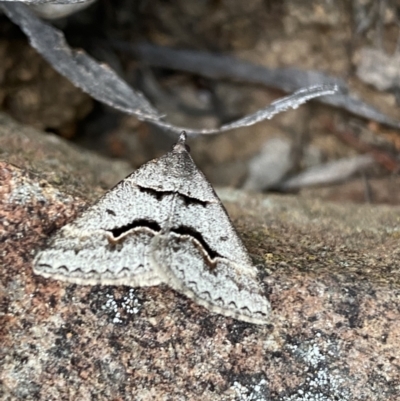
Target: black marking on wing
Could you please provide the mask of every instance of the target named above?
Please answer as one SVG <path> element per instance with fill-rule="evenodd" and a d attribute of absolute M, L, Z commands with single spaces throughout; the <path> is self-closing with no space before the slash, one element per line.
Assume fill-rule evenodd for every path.
<path fill-rule="evenodd" d="M 143 186 L 138 186 L 139 190 L 144 193 L 147 193 L 154 197 L 159 201 L 165 196 L 172 195 L 177 195 L 182 198 L 186 205 L 195 204 L 201 205 L 201 206 L 205 207 L 210 203 L 206 201 L 202 201 L 196 198 L 185 195 L 175 191 L 159 191 L 151 188 L 141 187 Z"/>
<path fill-rule="evenodd" d="M 171 231 L 177 234 L 182 235 L 187 235 L 192 237 L 198 241 L 202 246 L 209 256 L 211 260 L 215 259 L 217 257 L 221 257 L 221 255 L 212 249 L 204 239 L 202 235 L 202 234 L 190 227 L 184 226 L 180 226 L 176 228 L 172 228 Z"/>
<path fill-rule="evenodd" d="M 130 230 L 140 227 L 146 227 L 152 230 L 153 231 L 158 232 L 162 231 L 160 226 L 157 222 L 149 220 L 141 219 L 139 219 L 121 227 L 117 227 L 107 231 L 111 232 L 114 238 L 118 238 L 119 237 Z"/>

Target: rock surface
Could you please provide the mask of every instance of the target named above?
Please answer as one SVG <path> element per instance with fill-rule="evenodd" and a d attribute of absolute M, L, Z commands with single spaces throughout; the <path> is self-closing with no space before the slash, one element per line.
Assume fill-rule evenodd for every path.
<path fill-rule="evenodd" d="M 220 195 L 255 261 L 260 264 L 260 278 L 264 283 L 273 308 L 270 324 L 263 326 L 248 324 L 213 314 L 165 286 L 143 288 L 79 286 L 40 277 L 32 273 L 31 263 L 35 250 L 42 246 L 49 233 L 74 218 L 83 207 L 102 193 L 101 187 L 113 185 L 129 171 L 127 165 L 106 160 L 31 129 L 20 126 L 1 115 L 0 122 L 0 295 L 0 400 L 269 400 L 275 401 L 336 400 L 396 400 L 400 391 L 400 268 L 399 263 L 400 207 L 383 206 L 337 205 L 298 197 L 253 195 L 238 191 L 220 190 Z"/>

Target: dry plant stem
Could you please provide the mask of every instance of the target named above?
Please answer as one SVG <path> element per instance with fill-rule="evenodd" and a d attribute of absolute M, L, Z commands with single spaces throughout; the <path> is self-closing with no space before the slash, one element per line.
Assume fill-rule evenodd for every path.
<path fill-rule="evenodd" d="M 400 122 L 382 113 L 350 93 L 347 85 L 344 80 L 313 70 L 304 71 L 296 68 L 271 68 L 246 62 L 230 56 L 198 51 L 173 49 L 145 43 L 134 44 L 118 41 L 112 41 L 112 46 L 119 50 L 132 55 L 147 65 L 192 73 L 213 79 L 223 80 L 227 79 L 247 83 L 260 85 L 281 90 L 285 92 L 293 92 L 305 86 L 316 85 L 338 85 L 340 91 L 334 95 L 316 99 L 320 102 L 347 110 L 355 115 L 393 127 L 400 128 Z"/>

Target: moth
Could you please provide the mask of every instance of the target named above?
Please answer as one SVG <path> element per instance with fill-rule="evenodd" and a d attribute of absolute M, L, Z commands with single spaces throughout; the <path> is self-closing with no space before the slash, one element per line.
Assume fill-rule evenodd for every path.
<path fill-rule="evenodd" d="M 164 283 L 213 312 L 247 322 L 259 324 L 267 323 L 270 312 L 270 305 L 257 278 L 257 271 L 231 222 L 225 209 L 213 188 L 191 158 L 186 142 L 186 135 L 183 131 L 171 152 L 147 163 L 124 179 L 73 222 L 64 226 L 50 239 L 46 248 L 38 253 L 34 260 L 34 272 L 40 275 L 83 285 L 99 285 L 153 286 Z"/>

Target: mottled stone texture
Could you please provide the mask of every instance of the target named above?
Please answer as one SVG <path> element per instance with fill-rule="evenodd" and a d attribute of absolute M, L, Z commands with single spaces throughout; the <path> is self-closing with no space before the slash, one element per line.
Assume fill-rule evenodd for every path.
<path fill-rule="evenodd" d="M 0 400 L 271 400 L 275 401 L 332 400 L 398 400 L 400 392 L 400 268 L 399 264 L 400 208 L 328 204 L 307 199 L 285 196 L 258 196 L 227 190 L 219 192 L 256 263 L 260 263 L 260 280 L 265 284 L 273 309 L 270 325 L 258 326 L 211 314 L 205 309 L 164 286 L 135 289 L 124 287 L 95 287 L 71 285 L 33 275 L 31 263 L 35 250 L 42 246 L 48 234 L 71 219 L 90 201 L 101 194 L 101 186 L 111 185 L 127 172 L 126 167 L 73 148 L 60 141 L 14 124 L 2 116 L 0 127 L 1 164 L 0 173 Z"/>

